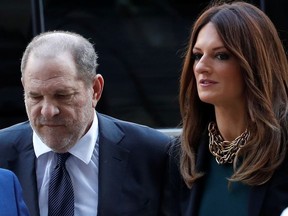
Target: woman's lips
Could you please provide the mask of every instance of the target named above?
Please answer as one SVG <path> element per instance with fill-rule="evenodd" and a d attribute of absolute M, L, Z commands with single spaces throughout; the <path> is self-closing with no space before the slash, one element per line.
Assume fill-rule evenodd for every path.
<path fill-rule="evenodd" d="M 201 86 L 207 86 L 215 84 L 217 84 L 217 82 L 212 80 L 206 79 L 201 79 L 199 82 Z"/>

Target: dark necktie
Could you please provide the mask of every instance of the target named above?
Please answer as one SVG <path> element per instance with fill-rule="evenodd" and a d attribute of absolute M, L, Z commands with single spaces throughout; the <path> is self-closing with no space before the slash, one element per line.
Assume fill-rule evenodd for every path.
<path fill-rule="evenodd" d="M 72 183 L 69 175 L 66 169 L 65 164 L 65 163 L 67 159 L 70 155 L 70 153 L 66 153 L 60 154 L 61 153 L 56 153 L 57 157 L 57 164 L 55 168 L 52 172 L 50 179 L 49 187 L 48 200 L 48 215 L 51 216 L 73 216 L 74 214 L 74 196 Z"/>

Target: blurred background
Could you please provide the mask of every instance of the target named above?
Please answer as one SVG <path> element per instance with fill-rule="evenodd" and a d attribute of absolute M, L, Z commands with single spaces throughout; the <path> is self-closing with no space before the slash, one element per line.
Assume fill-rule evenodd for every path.
<path fill-rule="evenodd" d="M 20 64 L 22 53 L 29 42 L 35 35 L 48 30 L 69 30 L 80 34 L 89 39 L 94 45 L 99 57 L 99 64 L 98 73 L 102 74 L 105 80 L 104 92 L 101 100 L 96 109 L 100 112 L 125 120 L 148 125 L 157 128 L 173 128 L 178 126 L 180 122 L 180 117 L 178 105 L 178 83 L 181 70 L 183 53 L 188 40 L 192 23 L 200 12 L 208 5 L 210 1 L 198 0 L 101 0 L 0 0 L 0 128 L 6 127 L 18 122 L 27 120 L 23 99 L 23 91 L 20 80 Z M 258 6 L 267 13 L 276 26 L 287 50 L 288 44 L 288 20 L 286 16 L 288 9 L 283 0 L 277 0 L 269 1 L 261 0 L 259 1 L 247 1 Z"/>

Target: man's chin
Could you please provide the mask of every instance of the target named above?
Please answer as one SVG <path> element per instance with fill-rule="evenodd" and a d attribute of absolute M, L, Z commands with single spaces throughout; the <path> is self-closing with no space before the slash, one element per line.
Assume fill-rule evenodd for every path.
<path fill-rule="evenodd" d="M 63 141 L 61 144 L 61 141 L 56 141 L 58 142 L 52 141 L 48 142 L 45 143 L 45 144 L 54 151 L 58 153 L 64 153 L 68 151 L 69 149 L 69 145 L 65 145 L 65 143 L 63 146 Z"/>

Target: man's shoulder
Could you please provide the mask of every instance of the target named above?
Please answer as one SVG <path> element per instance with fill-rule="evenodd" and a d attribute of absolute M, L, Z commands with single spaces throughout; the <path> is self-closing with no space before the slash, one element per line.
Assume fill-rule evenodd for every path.
<path fill-rule="evenodd" d="M 111 137 L 113 133 L 116 134 L 121 134 L 122 138 L 121 139 L 120 145 L 128 149 L 137 149 L 137 151 L 144 152 L 148 150 L 151 151 L 157 152 L 159 151 L 163 153 L 167 152 L 169 147 L 171 144 L 172 137 L 169 136 L 161 132 L 156 129 L 143 125 L 127 121 L 122 120 L 108 116 L 100 114 L 98 115 L 99 123 L 99 127 L 100 133 L 106 137 Z M 137 148 L 134 147 L 137 146 Z"/>
<path fill-rule="evenodd" d="M 102 114 L 98 114 L 98 116 L 100 119 L 100 126 L 103 121 L 109 121 L 115 125 L 126 134 L 128 133 L 134 135 L 140 135 L 153 137 L 154 136 L 165 139 L 169 139 L 169 136 L 160 131 L 155 128 L 150 127 L 146 125 L 141 124 L 123 120 L 119 119 L 106 115 Z"/>

